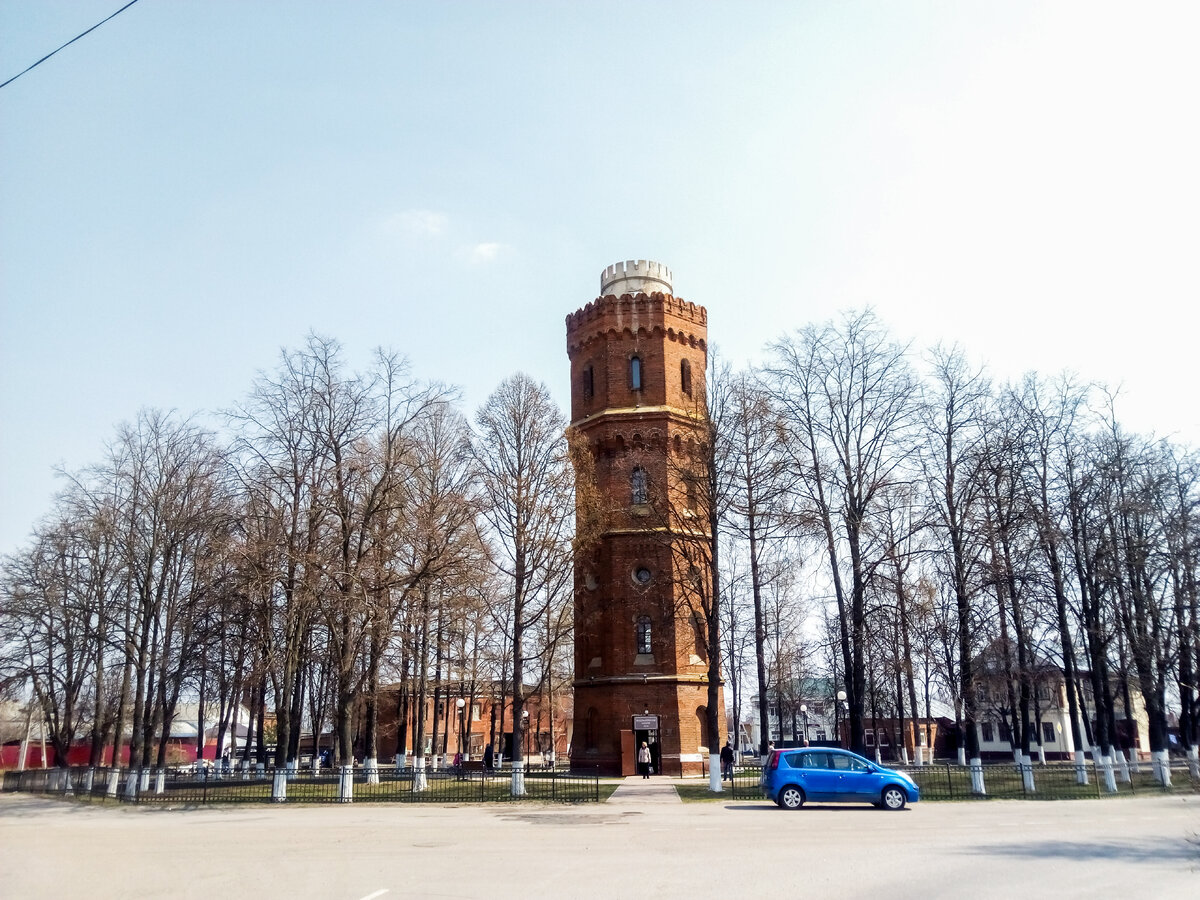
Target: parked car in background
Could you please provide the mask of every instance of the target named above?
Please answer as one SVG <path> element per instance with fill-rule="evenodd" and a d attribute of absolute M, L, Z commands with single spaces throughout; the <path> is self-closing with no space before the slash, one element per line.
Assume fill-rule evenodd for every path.
<path fill-rule="evenodd" d="M 807 802 L 854 802 L 869 803 L 881 809 L 899 810 L 919 800 L 919 788 L 907 774 L 886 768 L 846 750 L 822 747 L 772 750 L 764 762 L 761 785 L 766 797 L 785 809 L 798 809 Z"/>

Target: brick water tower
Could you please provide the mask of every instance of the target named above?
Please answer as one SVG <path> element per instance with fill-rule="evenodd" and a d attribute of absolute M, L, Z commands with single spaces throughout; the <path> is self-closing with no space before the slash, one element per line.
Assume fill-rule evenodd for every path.
<path fill-rule="evenodd" d="M 575 664 L 572 766 L 580 768 L 597 766 L 608 774 L 633 774 L 637 749 L 644 740 L 653 751 L 655 771 L 669 775 L 701 774 L 707 753 L 722 746 L 725 720 L 723 698 L 719 707 L 719 732 L 711 745 L 707 733 L 708 654 L 697 599 L 712 584 L 706 569 L 679 551 L 679 541 L 706 539 L 706 517 L 698 507 L 697 477 L 707 440 L 704 389 L 707 338 L 705 309 L 674 296 L 670 269 L 650 260 L 632 260 L 610 266 L 601 275 L 600 297 L 567 317 L 567 347 L 571 370 L 571 422 L 590 450 L 586 457 L 598 501 L 577 511 L 581 534 L 588 514 L 598 538 L 575 559 Z"/>

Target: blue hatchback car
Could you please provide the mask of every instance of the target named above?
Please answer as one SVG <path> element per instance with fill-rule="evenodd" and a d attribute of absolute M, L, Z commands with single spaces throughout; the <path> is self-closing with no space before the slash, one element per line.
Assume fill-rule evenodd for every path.
<path fill-rule="evenodd" d="M 906 804 L 919 801 L 919 788 L 908 775 L 881 766 L 851 752 L 836 748 L 820 748 L 773 749 L 764 762 L 761 785 L 766 797 L 785 809 L 799 809 L 806 802 L 864 802 L 886 810 L 901 810 Z"/>

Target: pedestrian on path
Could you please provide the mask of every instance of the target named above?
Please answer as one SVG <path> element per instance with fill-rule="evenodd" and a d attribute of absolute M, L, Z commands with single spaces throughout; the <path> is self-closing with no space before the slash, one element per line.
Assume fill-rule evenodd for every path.
<path fill-rule="evenodd" d="M 730 743 L 728 741 L 721 751 L 720 756 L 722 767 L 722 780 L 732 780 L 733 776 L 734 754 Z"/>
<path fill-rule="evenodd" d="M 643 741 L 637 755 L 638 769 L 644 780 L 649 778 L 651 759 L 651 754 L 647 743 Z"/>

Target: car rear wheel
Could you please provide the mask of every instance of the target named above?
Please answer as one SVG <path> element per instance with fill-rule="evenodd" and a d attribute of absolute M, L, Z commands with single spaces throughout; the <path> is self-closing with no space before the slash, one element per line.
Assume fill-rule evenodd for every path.
<path fill-rule="evenodd" d="M 881 800 L 881 805 L 883 809 L 895 811 L 903 809 L 907 799 L 906 794 L 901 788 L 894 786 L 889 786 L 883 790 Z"/>
<path fill-rule="evenodd" d="M 784 788 L 780 793 L 778 799 L 778 805 L 784 809 L 793 810 L 801 808 L 806 800 L 803 791 L 799 788 L 790 784 Z"/>

